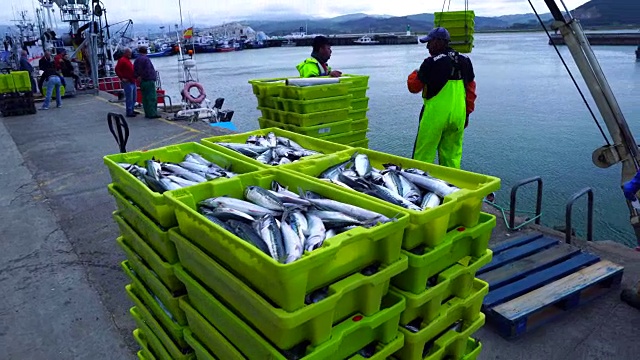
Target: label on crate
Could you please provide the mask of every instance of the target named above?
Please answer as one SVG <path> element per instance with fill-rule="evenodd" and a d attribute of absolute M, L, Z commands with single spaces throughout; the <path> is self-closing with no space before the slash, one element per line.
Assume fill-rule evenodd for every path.
<path fill-rule="evenodd" d="M 331 130 L 331 128 L 322 128 L 318 130 L 319 135 L 320 134 L 329 133 Z"/>

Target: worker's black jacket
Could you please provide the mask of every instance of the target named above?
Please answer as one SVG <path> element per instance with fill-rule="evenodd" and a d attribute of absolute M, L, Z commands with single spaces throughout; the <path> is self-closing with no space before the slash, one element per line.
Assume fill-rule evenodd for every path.
<path fill-rule="evenodd" d="M 448 47 L 445 51 L 439 54 L 435 54 L 424 60 L 418 72 L 418 78 L 422 83 L 426 85 L 426 99 L 430 99 L 436 96 L 444 87 L 449 80 L 464 80 L 465 85 L 475 81 L 475 76 L 471 60 L 467 57 Z"/>

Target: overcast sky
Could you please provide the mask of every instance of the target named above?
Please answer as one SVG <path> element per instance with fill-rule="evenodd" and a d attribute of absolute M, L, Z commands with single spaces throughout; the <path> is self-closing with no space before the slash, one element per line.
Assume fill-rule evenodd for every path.
<path fill-rule="evenodd" d="M 184 23 L 213 24 L 248 18 L 271 18 L 293 13 L 319 17 L 330 17 L 353 13 L 381 14 L 398 16 L 437 11 L 442 9 L 442 1 L 408 0 L 395 1 L 369 0 L 287 0 L 231 0 L 223 1 L 201 0 L 182 0 Z M 109 21 L 114 22 L 131 18 L 135 23 L 179 23 L 179 11 L 178 0 L 103 0 L 108 13 Z M 527 0 L 469 0 L 469 9 L 474 10 L 477 15 L 488 16 L 528 13 L 532 12 Z M 13 6 L 14 11 L 22 8 L 29 11 L 30 16 L 34 16 L 31 2 L 36 0 L 0 0 L 4 3 L 7 2 Z M 8 23 L 13 17 L 13 11 L 0 11 L 0 23 Z M 572 9 L 588 1 L 586 0 L 564 0 L 567 6 Z M 451 0 L 451 10 L 463 10 L 464 0 Z M 542 0 L 532 0 L 540 13 L 549 12 Z"/>

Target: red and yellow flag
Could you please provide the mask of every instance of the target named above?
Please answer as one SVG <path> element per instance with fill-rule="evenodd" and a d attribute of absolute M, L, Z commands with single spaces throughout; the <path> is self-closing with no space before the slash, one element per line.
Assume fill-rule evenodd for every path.
<path fill-rule="evenodd" d="M 193 34 L 193 27 L 190 27 L 184 31 L 183 36 L 185 39 L 189 39 L 192 38 Z"/>

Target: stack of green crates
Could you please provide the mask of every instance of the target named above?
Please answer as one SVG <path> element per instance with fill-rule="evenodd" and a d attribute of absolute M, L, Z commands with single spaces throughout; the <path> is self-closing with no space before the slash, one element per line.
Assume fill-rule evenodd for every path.
<path fill-rule="evenodd" d="M 489 285 L 475 277 L 476 271 L 492 259 L 488 245 L 496 218 L 480 212 L 484 196 L 499 189 L 500 180 L 493 177 L 438 166 L 361 148 L 342 146 L 291 164 L 272 167 L 255 162 L 243 155 L 214 145 L 221 140 L 239 142 L 256 133 L 274 131 L 277 136 L 289 136 L 312 150 L 332 143 L 278 129 L 266 129 L 253 132 L 207 139 L 203 144 L 185 143 L 147 151 L 110 155 L 103 158 L 113 179 L 108 188 L 118 207 L 113 216 L 121 231 L 117 242 L 128 258 L 121 265 L 131 282 L 124 288 L 134 304 L 130 312 L 138 327 L 132 334 L 142 349 L 137 353 L 140 359 L 373 359 L 476 359 L 481 350 L 481 344 L 471 336 L 484 324 L 484 315 L 479 311 Z M 306 191 L 382 214 L 395 220 L 370 227 L 357 227 L 326 240 L 322 246 L 287 264 L 280 263 L 198 212 L 197 204 L 208 198 L 224 196 L 243 200 L 246 187 L 255 186 L 270 189 L 274 181 L 297 192 Z M 442 205 L 425 211 L 412 211 L 316 178 L 326 168 L 351 159 L 356 152 L 366 154 L 375 168 L 391 163 L 407 168 L 419 168 L 462 189 L 446 197 Z M 123 163 L 144 166 L 146 160 L 177 163 L 193 152 L 238 174 L 231 178 L 222 178 L 160 194 L 153 191 L 122 167 Z"/>
<path fill-rule="evenodd" d="M 10 116 L 30 114 L 36 114 L 36 109 L 32 91 L 30 75 L 27 71 L 13 71 L 8 74 L 0 74 L 0 113 L 4 116 Z"/>
<path fill-rule="evenodd" d="M 335 154 L 331 157 L 314 159 L 289 165 L 285 170 L 315 179 L 328 168 L 351 159 L 355 153 L 365 154 L 374 168 L 383 169 L 383 164 L 394 164 L 404 168 L 417 168 L 461 188 L 445 198 L 442 204 L 434 208 L 422 211 L 416 211 L 393 205 L 389 205 L 397 211 L 409 214 L 409 224 L 403 233 L 402 254 L 409 259 L 408 269 L 393 278 L 391 293 L 406 299 L 406 308 L 401 315 L 400 330 L 404 336 L 404 347 L 392 356 L 399 360 L 427 359 L 431 360 L 452 359 L 475 359 L 480 352 L 481 344 L 470 337 L 484 324 L 484 316 L 480 311 L 483 299 L 488 292 L 488 284 L 474 277 L 477 270 L 491 261 L 492 253 L 488 248 L 489 239 L 496 224 L 495 216 L 481 212 L 482 202 L 485 196 L 499 189 L 500 179 L 493 177 L 434 165 L 370 150 L 356 148 Z M 360 195 L 373 201 L 388 203 L 367 195 Z"/>
<path fill-rule="evenodd" d="M 409 217 L 384 204 L 334 188 L 320 180 L 295 175 L 278 167 L 240 176 L 217 183 L 206 183 L 170 192 L 165 196 L 175 208 L 178 227 L 170 230 L 168 234 L 176 246 L 180 262 L 175 269 L 176 276 L 186 285 L 187 297 L 179 301 L 187 317 L 189 327 L 188 338 L 199 359 L 285 359 L 289 358 L 322 359 L 360 358 L 363 353 L 373 354 L 371 358 L 385 359 L 403 347 L 404 340 L 398 328 L 400 317 L 405 308 L 405 298 L 389 291 L 391 278 L 407 270 L 407 256 L 400 253 L 403 235 Z M 196 204 L 207 198 L 222 196 L 243 199 L 244 190 L 249 186 L 271 187 L 273 180 L 290 189 L 313 192 L 322 196 L 377 212 L 397 220 L 368 228 L 359 227 L 326 240 L 321 248 L 303 254 L 302 258 L 287 264 L 279 263 L 255 247 L 215 224 L 196 211 Z"/>
<path fill-rule="evenodd" d="M 349 92 L 352 96 L 349 115 L 353 122 L 352 128 L 354 132 L 356 132 L 358 139 L 350 144 L 350 146 L 364 148 L 368 148 L 368 140 L 366 136 L 369 124 L 367 114 L 369 110 L 369 98 L 367 95 L 369 76 L 364 75 L 344 74 L 339 80 L 353 83 Z"/>
<path fill-rule="evenodd" d="M 471 10 L 465 10 L 461 11 L 439 12 L 434 13 L 434 26 L 446 28 L 449 32 L 451 37 L 451 42 L 450 44 L 453 49 L 461 53 L 471 53 L 473 47 L 475 28 L 475 13 Z"/>
<path fill-rule="evenodd" d="M 113 182 L 108 185 L 108 191 L 115 199 L 117 210 L 112 215 L 121 232 L 116 241 L 123 250 L 127 259 L 120 264 L 132 282 L 126 286 L 126 291 L 135 306 L 129 310 L 138 327 L 134 333 L 135 338 L 141 346 L 140 357 L 147 359 L 194 359 L 194 351 L 184 333 L 187 325 L 187 316 L 180 306 L 180 301 L 185 297 L 186 291 L 185 286 L 174 273 L 174 268 L 179 260 L 175 245 L 169 238 L 169 230 L 177 225 L 175 215 L 164 195 L 153 191 L 118 164 L 125 163 L 144 166 L 146 160 L 153 159 L 158 161 L 180 163 L 188 153 L 198 153 L 206 159 L 241 174 L 258 171 L 263 168 L 229 156 L 197 143 L 185 143 L 142 152 L 132 152 L 105 156 L 104 161 L 108 168 Z M 222 179 L 211 180 L 212 184 Z"/>
<path fill-rule="evenodd" d="M 301 86 L 286 85 L 286 79 L 259 79 L 250 81 L 258 101 L 258 108 L 262 114 L 259 123 L 261 128 L 267 128 L 276 127 L 300 134 L 350 146 L 367 146 L 366 139 L 368 123 L 365 119 L 368 102 L 368 98 L 364 101 L 366 93 L 368 76 L 355 76 L 342 79 L 337 83 L 299 87 Z"/>

